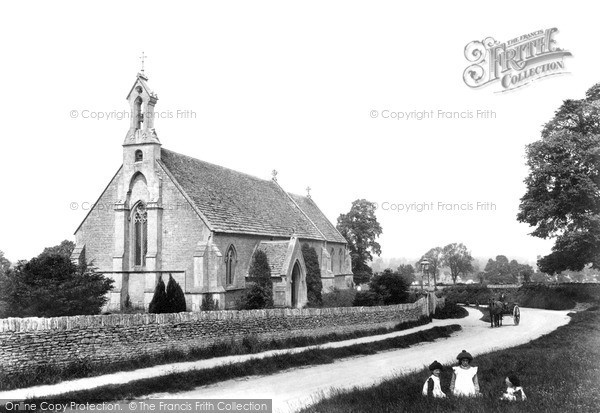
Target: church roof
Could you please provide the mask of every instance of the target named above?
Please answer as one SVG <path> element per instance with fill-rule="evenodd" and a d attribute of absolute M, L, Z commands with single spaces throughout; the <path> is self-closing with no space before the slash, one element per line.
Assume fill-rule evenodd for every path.
<path fill-rule="evenodd" d="M 337 242 L 346 243 L 345 239 L 318 207 L 312 198 L 289 193 L 289 194 L 300 208 L 317 227 L 327 240 Z"/>
<path fill-rule="evenodd" d="M 286 269 L 284 267 L 285 261 L 288 253 L 289 239 L 284 241 L 261 241 L 257 247 L 257 250 L 263 250 L 267 256 L 272 276 L 279 276 L 286 273 Z"/>
<path fill-rule="evenodd" d="M 161 152 L 161 162 L 207 221 L 212 230 L 217 232 L 240 233 L 273 236 L 289 237 L 295 234 L 299 238 L 322 240 L 345 243 L 345 240 L 310 199 L 300 196 L 286 193 L 275 181 L 262 179 L 170 151 L 163 148 Z"/>

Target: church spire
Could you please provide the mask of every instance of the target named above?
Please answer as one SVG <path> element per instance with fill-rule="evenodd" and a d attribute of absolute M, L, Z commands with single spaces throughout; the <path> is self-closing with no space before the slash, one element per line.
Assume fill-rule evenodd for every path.
<path fill-rule="evenodd" d="M 154 109 L 159 97 L 150 89 L 147 83 L 148 79 L 144 73 L 144 68 L 143 63 L 146 56 L 142 53 L 141 59 L 142 61 L 142 67 L 141 72 L 137 74 L 136 79 L 127 97 L 130 107 L 130 127 L 125 139 L 124 145 L 131 145 L 149 143 L 160 144 L 154 126 Z"/>

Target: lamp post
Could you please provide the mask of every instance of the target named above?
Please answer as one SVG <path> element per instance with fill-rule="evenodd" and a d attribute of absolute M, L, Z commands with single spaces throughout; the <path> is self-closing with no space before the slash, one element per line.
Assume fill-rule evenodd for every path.
<path fill-rule="evenodd" d="M 427 283 L 428 287 L 429 290 L 430 285 L 429 274 L 428 269 L 429 271 L 429 261 L 425 258 L 420 262 L 422 273 L 422 280 L 421 284 L 423 288 L 424 276 L 425 278 L 425 273 L 427 273 L 427 277 L 428 281 Z"/>

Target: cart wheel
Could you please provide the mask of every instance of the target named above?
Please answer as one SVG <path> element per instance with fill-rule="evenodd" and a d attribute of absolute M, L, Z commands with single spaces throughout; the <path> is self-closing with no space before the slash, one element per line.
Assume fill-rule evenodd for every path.
<path fill-rule="evenodd" d="M 513 310 L 513 315 L 514 325 L 519 325 L 520 321 L 520 310 L 518 306 L 516 304 Z"/>

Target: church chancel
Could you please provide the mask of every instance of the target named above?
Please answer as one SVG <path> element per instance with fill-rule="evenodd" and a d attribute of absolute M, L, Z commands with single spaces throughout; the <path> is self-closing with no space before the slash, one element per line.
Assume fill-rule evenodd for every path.
<path fill-rule="evenodd" d="M 154 111 L 159 97 L 148 87 L 148 79 L 142 71 L 137 77 L 127 96 L 132 116 L 123 145 L 123 162 L 95 205 L 114 205 L 113 210 L 93 207 L 75 232 L 77 242 L 72 259 L 92 261 L 99 271 L 116 280 L 107 305 L 107 310 L 119 310 L 128 300 L 135 307 L 147 307 L 152 298 L 155 286 L 161 276 L 165 282 L 171 274 L 184 290 L 188 310 L 198 311 L 204 299 L 210 295 L 219 308 L 235 308 L 248 282 L 248 271 L 253 254 L 258 248 L 266 253 L 271 267 L 274 304 L 279 307 L 301 307 L 307 303 L 306 270 L 300 247 L 306 242 L 314 247 L 319 258 L 324 291 L 348 288 L 352 282 L 351 264 L 346 241 L 316 205 L 309 193 L 305 196 L 288 193 L 278 184 L 276 172 L 268 179 L 262 179 L 164 149 L 155 130 Z"/>

